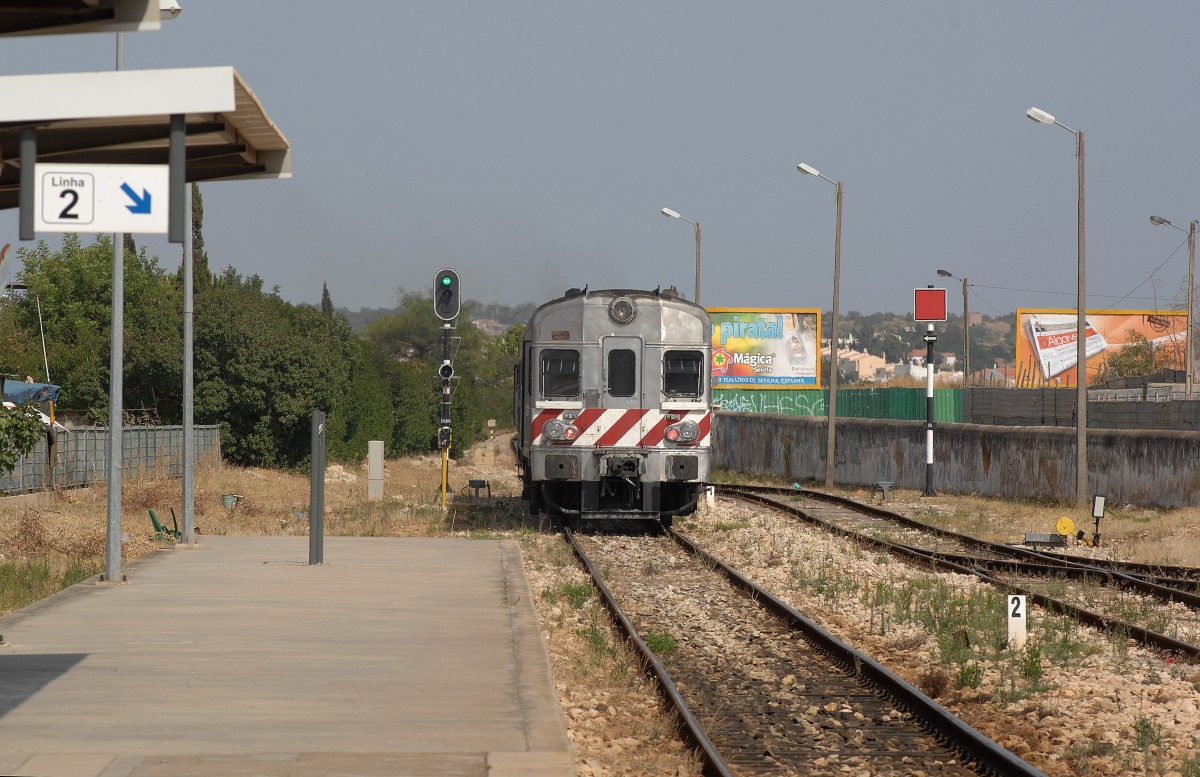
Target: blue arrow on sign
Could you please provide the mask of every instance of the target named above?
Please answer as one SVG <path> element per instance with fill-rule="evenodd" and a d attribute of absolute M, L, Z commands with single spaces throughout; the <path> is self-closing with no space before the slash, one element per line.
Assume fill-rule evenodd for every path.
<path fill-rule="evenodd" d="M 144 187 L 140 198 L 128 183 L 122 183 L 121 188 L 132 201 L 134 204 L 125 206 L 132 214 L 150 214 L 152 197 Z"/>

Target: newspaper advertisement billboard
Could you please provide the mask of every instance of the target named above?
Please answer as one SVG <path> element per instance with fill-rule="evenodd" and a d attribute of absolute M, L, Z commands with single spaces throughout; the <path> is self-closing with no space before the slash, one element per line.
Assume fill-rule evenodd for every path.
<path fill-rule="evenodd" d="M 799 389 L 815 389 L 820 387 L 820 362 L 819 335 L 821 322 L 819 309 L 733 308 L 708 308 L 712 324 L 712 350 L 711 381 L 714 388 Z"/>
<path fill-rule="evenodd" d="M 1086 312 L 1086 376 L 1089 384 L 1103 379 L 1105 361 L 1122 349 L 1145 340 L 1155 349 L 1155 365 L 1183 370 L 1185 366 L 1187 316 L 1185 311 L 1122 310 Z M 1032 386 L 1055 385 L 1063 387 L 1076 385 L 1078 313 L 1072 309 L 1018 309 L 1016 355 L 1018 370 L 1018 385 Z"/>

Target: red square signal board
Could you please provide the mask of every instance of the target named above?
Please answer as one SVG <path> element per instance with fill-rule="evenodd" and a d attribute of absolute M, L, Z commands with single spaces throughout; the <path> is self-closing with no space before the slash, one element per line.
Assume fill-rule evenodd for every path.
<path fill-rule="evenodd" d="M 919 322 L 924 321 L 945 321 L 947 317 L 946 289 L 928 287 L 914 289 L 914 320 Z"/>

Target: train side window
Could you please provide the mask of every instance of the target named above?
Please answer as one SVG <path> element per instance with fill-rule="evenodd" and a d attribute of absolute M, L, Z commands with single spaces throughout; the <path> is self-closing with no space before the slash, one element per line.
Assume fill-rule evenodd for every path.
<path fill-rule="evenodd" d="M 541 352 L 542 396 L 548 398 L 574 398 L 580 393 L 580 357 L 578 351 L 565 349 L 548 349 Z"/>
<path fill-rule="evenodd" d="M 703 359 L 703 353 L 699 351 L 667 351 L 664 356 L 664 395 L 668 397 L 686 397 L 693 398 L 701 396 Z"/>
<path fill-rule="evenodd" d="M 633 350 L 623 349 L 615 349 L 608 352 L 608 394 L 615 397 L 628 397 L 633 396 L 636 390 L 636 355 Z"/>

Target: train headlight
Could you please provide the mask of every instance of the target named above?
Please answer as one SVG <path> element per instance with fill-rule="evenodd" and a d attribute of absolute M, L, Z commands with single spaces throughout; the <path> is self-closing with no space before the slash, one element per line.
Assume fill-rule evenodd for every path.
<path fill-rule="evenodd" d="M 553 419 L 546 422 L 543 428 L 543 435 L 548 439 L 552 441 L 574 441 L 578 436 L 578 428 L 559 419 Z"/>
<path fill-rule="evenodd" d="M 624 325 L 633 321 L 636 316 L 636 308 L 633 302 L 630 298 L 622 296 L 615 299 L 610 303 L 609 310 L 610 317 L 615 323 Z"/>
<path fill-rule="evenodd" d="M 684 421 L 683 422 L 667 427 L 663 435 L 667 441 L 675 443 L 689 443 L 694 442 L 698 439 L 699 433 L 699 428 L 693 421 Z"/>

